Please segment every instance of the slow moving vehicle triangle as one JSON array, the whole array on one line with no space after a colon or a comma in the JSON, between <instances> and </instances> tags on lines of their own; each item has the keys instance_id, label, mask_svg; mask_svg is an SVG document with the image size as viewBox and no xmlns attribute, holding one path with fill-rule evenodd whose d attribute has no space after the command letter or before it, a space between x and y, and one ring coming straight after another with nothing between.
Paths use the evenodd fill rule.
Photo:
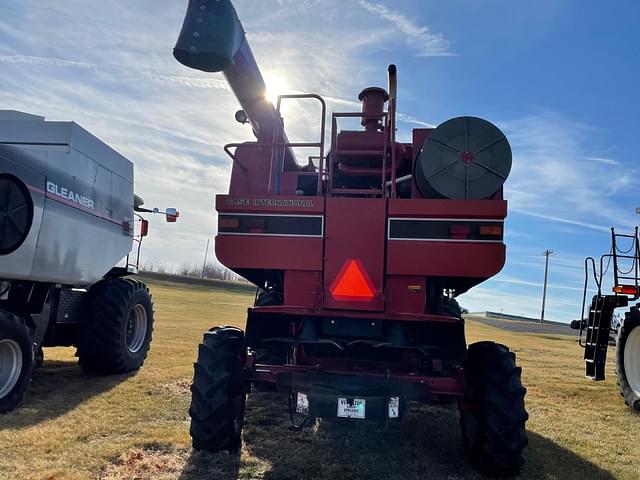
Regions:
<instances>
[{"instance_id":1,"label":"slow moving vehicle triangle","mask_svg":"<svg viewBox=\"0 0 640 480\"><path fill-rule=\"evenodd\" d=\"M351 259L346 261L344 265L330 289L332 296L337 300L360 301L371 301L375 293L370 280L361 262L355 259Z\"/></svg>"}]
</instances>

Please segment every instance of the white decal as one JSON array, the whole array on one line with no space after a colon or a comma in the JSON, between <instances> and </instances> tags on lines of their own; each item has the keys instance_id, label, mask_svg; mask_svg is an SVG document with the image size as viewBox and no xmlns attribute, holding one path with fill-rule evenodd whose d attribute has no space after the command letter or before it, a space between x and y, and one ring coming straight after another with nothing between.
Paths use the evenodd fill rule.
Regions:
<instances>
[{"instance_id":1,"label":"white decal","mask_svg":"<svg viewBox=\"0 0 640 480\"><path fill-rule=\"evenodd\" d=\"M80 194L74 192L64 187L60 187L60 186L50 181L47 181L47 191L52 194L56 196L75 203L85 208L93 210L95 209L94 202L93 200Z\"/></svg>"},{"instance_id":2,"label":"white decal","mask_svg":"<svg viewBox=\"0 0 640 480\"><path fill-rule=\"evenodd\" d=\"M237 198L239 199L233 198L227 198L225 203L228 205L233 206L248 206L249 204L249 200L245 198Z\"/></svg>"},{"instance_id":3,"label":"white decal","mask_svg":"<svg viewBox=\"0 0 640 480\"><path fill-rule=\"evenodd\" d=\"M310 208L314 207L314 202L311 200L273 199L253 199L253 206L265 206L288 207L305 207Z\"/></svg>"}]
</instances>

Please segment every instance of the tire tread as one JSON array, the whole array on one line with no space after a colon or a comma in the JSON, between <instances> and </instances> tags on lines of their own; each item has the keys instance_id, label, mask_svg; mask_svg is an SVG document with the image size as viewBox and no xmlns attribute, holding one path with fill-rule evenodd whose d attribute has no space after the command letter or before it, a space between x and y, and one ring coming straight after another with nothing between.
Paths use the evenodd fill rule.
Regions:
<instances>
[{"instance_id":1,"label":"tire tread","mask_svg":"<svg viewBox=\"0 0 640 480\"><path fill-rule=\"evenodd\" d=\"M194 376L191 388L192 395L189 413L191 420L190 432L194 449L214 452L224 449L234 450L240 446L240 432L236 432L234 421L238 417L241 426L244 416L244 405L246 390L241 378L244 361L244 332L234 327L217 327L206 332L198 350L198 358L194 365ZM237 404L241 409L237 412Z\"/></svg>"},{"instance_id":2,"label":"tire tread","mask_svg":"<svg viewBox=\"0 0 640 480\"><path fill-rule=\"evenodd\" d=\"M146 359L153 334L153 304L152 297L148 288L144 283L134 279L127 278L103 279L93 286L89 291L85 300L85 307L86 317L82 321L77 342L77 354L80 364L86 369L97 373L108 374L126 373L139 369ZM150 305L150 312L148 338L142 347L143 354L132 356L121 340L122 330L125 329L129 311L128 306L134 296L141 292L146 296Z\"/></svg>"},{"instance_id":3,"label":"tire tread","mask_svg":"<svg viewBox=\"0 0 640 480\"><path fill-rule=\"evenodd\" d=\"M471 462L481 472L491 476L517 475L524 463L523 451L528 442L526 435L525 424L528 419L524 404L525 389L521 383L521 368L516 365L515 356L506 346L492 342L479 342L469 346L465 372L470 389L469 396L464 401L473 406L472 411L463 409L461 416L461 422L465 451ZM475 438L471 438L466 423L473 414L478 427Z\"/></svg>"}]
</instances>

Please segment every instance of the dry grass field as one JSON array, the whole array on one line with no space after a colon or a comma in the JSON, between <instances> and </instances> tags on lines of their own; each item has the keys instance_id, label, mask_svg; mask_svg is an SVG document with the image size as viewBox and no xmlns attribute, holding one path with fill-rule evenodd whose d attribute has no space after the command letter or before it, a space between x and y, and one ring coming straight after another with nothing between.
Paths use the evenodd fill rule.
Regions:
<instances>
[{"instance_id":1,"label":"dry grass field","mask_svg":"<svg viewBox=\"0 0 640 480\"><path fill-rule=\"evenodd\" d=\"M21 408L0 418L0 479L271 479L449 479L481 478L466 466L461 452L457 410L438 407L416 407L402 425L320 422L298 433L289 428L285 401L271 392L250 395L241 455L202 455L191 451L188 430L189 387L196 350L203 330L220 323L242 326L246 307L253 301L251 293L154 281L151 285L156 307L156 325L152 350L141 372L130 376L102 377L83 375L70 349L46 349L44 365L37 371ZM491 339L507 344L516 351L528 392L527 405L530 416L527 462L522 479L640 479L640 417L628 412L618 394L611 365L608 381L594 384L583 378L581 350L570 337L513 333L468 321L468 341Z\"/></svg>"}]
</instances>

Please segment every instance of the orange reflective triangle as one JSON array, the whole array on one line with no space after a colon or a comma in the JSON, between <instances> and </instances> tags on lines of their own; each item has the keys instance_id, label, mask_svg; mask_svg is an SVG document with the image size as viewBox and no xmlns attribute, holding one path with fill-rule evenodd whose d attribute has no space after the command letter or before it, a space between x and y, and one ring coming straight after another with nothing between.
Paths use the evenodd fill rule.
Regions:
<instances>
[{"instance_id":1,"label":"orange reflective triangle","mask_svg":"<svg viewBox=\"0 0 640 480\"><path fill-rule=\"evenodd\" d=\"M371 282L361 262L357 260L352 259L346 261L330 288L330 291L333 297L338 300L369 301L374 297L375 293Z\"/></svg>"}]
</instances>

